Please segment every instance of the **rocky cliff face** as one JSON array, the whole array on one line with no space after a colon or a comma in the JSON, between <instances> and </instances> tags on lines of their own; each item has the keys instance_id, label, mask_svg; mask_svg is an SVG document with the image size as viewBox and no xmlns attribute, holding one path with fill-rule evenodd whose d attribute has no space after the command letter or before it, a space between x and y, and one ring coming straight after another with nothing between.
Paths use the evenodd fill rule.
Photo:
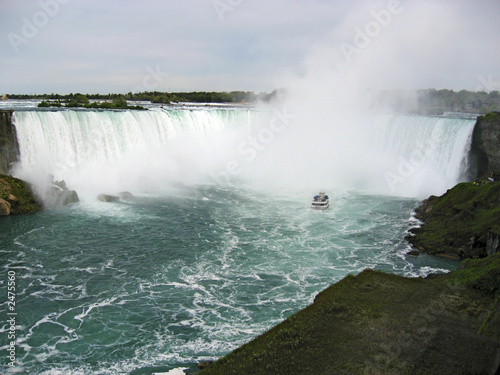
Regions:
<instances>
[{"instance_id":1,"label":"rocky cliff face","mask_svg":"<svg viewBox=\"0 0 500 375\"><path fill-rule=\"evenodd\" d=\"M488 176L492 173L500 174L500 112L492 112L478 118L473 132L473 136L471 150L471 160L475 170L472 174L476 177L481 177Z\"/></svg>"},{"instance_id":2,"label":"rocky cliff face","mask_svg":"<svg viewBox=\"0 0 500 375\"><path fill-rule=\"evenodd\" d=\"M416 210L417 217L424 223L421 227L411 229L409 234L406 238L418 251L434 255L445 255L460 259L471 258L482 258L499 252L500 220L500 181L493 181L485 180L480 182L462 183L449 190L440 197L432 196L423 202Z\"/></svg>"},{"instance_id":3,"label":"rocky cliff face","mask_svg":"<svg viewBox=\"0 0 500 375\"><path fill-rule=\"evenodd\" d=\"M0 111L0 174L8 174L12 163L19 160L19 149L17 141L15 128L12 123L12 117L13 111L4 111Z\"/></svg>"}]
</instances>

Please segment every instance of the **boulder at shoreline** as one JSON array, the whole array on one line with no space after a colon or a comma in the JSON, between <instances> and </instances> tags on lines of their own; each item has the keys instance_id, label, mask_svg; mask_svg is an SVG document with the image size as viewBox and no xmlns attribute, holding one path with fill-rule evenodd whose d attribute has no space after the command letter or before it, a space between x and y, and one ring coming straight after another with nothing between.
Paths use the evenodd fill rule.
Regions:
<instances>
[{"instance_id":1,"label":"boulder at shoreline","mask_svg":"<svg viewBox=\"0 0 500 375\"><path fill-rule=\"evenodd\" d=\"M4 175L0 174L0 215L3 216L20 214L33 213L40 211L42 207L40 203L37 202L30 187L26 182L8 175Z\"/></svg>"}]
</instances>

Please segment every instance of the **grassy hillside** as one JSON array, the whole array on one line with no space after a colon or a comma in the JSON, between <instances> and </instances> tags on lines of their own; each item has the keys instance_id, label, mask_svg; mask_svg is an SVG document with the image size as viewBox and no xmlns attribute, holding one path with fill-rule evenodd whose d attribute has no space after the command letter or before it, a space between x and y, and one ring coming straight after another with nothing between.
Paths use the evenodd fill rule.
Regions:
<instances>
[{"instance_id":1,"label":"grassy hillside","mask_svg":"<svg viewBox=\"0 0 500 375\"><path fill-rule=\"evenodd\" d=\"M498 311L499 268L500 254L467 264L461 270L432 279L406 278L367 269L357 276L348 276L320 293L312 304L262 335L219 360L198 374L316 374L483 374L494 373L497 365L496 356L500 348L500 335ZM492 269L496 272L495 287L481 288L482 284L489 285Z\"/></svg>"},{"instance_id":2,"label":"grassy hillside","mask_svg":"<svg viewBox=\"0 0 500 375\"><path fill-rule=\"evenodd\" d=\"M478 183L460 183L440 197L432 196L417 209L417 217L423 221L422 227L410 230L414 234L407 237L408 241L420 251L431 254L446 254L460 258L480 258L486 256L486 237L489 230L500 235L500 182L484 182Z\"/></svg>"},{"instance_id":3,"label":"grassy hillside","mask_svg":"<svg viewBox=\"0 0 500 375\"><path fill-rule=\"evenodd\" d=\"M8 175L0 175L0 198L10 203L11 207L10 214L16 214L31 213L39 211L41 209L41 205L36 201L28 185L23 181Z\"/></svg>"}]
</instances>

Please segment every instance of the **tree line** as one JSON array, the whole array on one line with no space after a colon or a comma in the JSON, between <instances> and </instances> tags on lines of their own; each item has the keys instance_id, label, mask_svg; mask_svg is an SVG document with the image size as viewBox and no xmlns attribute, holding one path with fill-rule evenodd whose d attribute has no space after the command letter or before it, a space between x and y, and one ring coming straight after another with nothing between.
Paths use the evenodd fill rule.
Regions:
<instances>
[{"instance_id":1,"label":"tree line","mask_svg":"<svg viewBox=\"0 0 500 375\"><path fill-rule=\"evenodd\" d=\"M258 94L254 92L246 91L216 92L207 92L203 91L191 92L176 92L174 93L157 91L121 94L109 93L111 94L90 94L72 93L64 95L60 94L7 94L8 99L41 99L46 103L55 104L60 103L60 106L89 106L93 105L86 100L101 100L112 103L117 100L134 101L148 101L153 103L168 104L176 102L215 103L244 103L267 102L282 94L284 90L275 90L270 93L263 92Z\"/></svg>"},{"instance_id":2,"label":"tree line","mask_svg":"<svg viewBox=\"0 0 500 375\"><path fill-rule=\"evenodd\" d=\"M194 92L164 92L156 91L121 94L112 93L106 94L89 94L71 93L66 95L52 94L31 95L27 94L12 94L6 96L10 99L42 99L41 107L64 107L111 108L143 109L138 106L128 106L126 102L141 101L168 105L172 103L190 102L199 103L244 103L267 102L286 95L286 89L279 89L268 93L264 92L258 93L247 91L215 92L198 91ZM394 111L424 115L441 115L445 112L465 112L482 114L494 111L500 111L500 92L496 90L488 92L482 91L470 91L466 90L456 91L445 89L438 90L434 89L427 89L423 90L386 90L372 92L373 106L387 108Z\"/></svg>"},{"instance_id":3,"label":"tree line","mask_svg":"<svg viewBox=\"0 0 500 375\"><path fill-rule=\"evenodd\" d=\"M378 92L374 97L374 106L388 108L397 111L414 113L424 115L442 115L446 112L455 112L476 113L483 114L494 111L500 111L500 92L496 90L488 92L482 91L470 91L466 90L456 91L445 89L438 90L434 89L427 89L423 90L410 91L398 90L387 90Z\"/></svg>"},{"instance_id":4,"label":"tree line","mask_svg":"<svg viewBox=\"0 0 500 375\"><path fill-rule=\"evenodd\" d=\"M85 108L102 109L125 109L146 110L146 108L137 105L133 106L128 105L127 100L123 96L119 96L115 97L110 101L106 101L98 102L100 101L90 102L89 98L82 94L75 94L71 99L63 100L59 99L55 100L42 100L37 106L41 108L58 107L78 108L81 107Z\"/></svg>"}]
</instances>

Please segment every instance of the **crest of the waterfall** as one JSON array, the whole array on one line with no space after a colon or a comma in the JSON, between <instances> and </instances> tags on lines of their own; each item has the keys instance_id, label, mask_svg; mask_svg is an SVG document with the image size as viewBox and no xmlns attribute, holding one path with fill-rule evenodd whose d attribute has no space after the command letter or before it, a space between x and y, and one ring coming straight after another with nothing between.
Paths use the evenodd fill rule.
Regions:
<instances>
[{"instance_id":1,"label":"crest of the waterfall","mask_svg":"<svg viewBox=\"0 0 500 375\"><path fill-rule=\"evenodd\" d=\"M111 194L126 190L136 192L155 192L186 184L202 183L210 173L222 169L224 164L235 151L236 145L252 124L258 121L258 113L252 110L218 109L172 110L131 111L21 111L15 113L15 125L19 142L21 159L15 170L16 175L40 186L46 183L48 175L53 175L56 180L65 180L68 186L78 191L81 197L107 193Z\"/></svg>"}]
</instances>

